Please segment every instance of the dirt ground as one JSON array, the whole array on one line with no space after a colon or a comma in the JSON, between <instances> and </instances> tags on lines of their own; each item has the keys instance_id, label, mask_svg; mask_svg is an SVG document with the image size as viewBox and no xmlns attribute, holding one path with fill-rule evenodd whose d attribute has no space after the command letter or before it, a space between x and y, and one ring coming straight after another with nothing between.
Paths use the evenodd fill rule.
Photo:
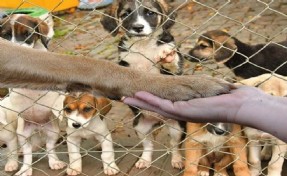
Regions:
<instances>
[{"instance_id":1,"label":"dirt ground","mask_svg":"<svg viewBox=\"0 0 287 176\"><path fill-rule=\"evenodd\" d=\"M213 29L222 29L232 34L242 41L252 44L266 42L271 40L275 42L286 39L287 30L287 1L261 1L243 0L245 1L234 0L227 3L227 1L216 1L206 0L195 3L188 3L182 0L177 0L172 3L178 14L175 25L172 29L173 34L182 54L187 57L189 49L191 49L199 35L206 31ZM82 11L78 10L73 13L65 13L63 12L54 14L55 28L55 35L48 47L50 51L64 54L89 56L98 59L105 59L116 63L118 54L117 47L120 36L113 37L103 29L99 21L104 9L90 11ZM113 101L113 108L106 118L113 137L116 153L117 162L121 170L121 175L140 175L145 176L160 175L164 176L173 175L181 175L182 171L171 168L169 150L169 139L166 128L162 129L155 137L154 141L157 152L155 151L154 162L151 168L143 170L138 170L133 167L142 149L141 142L136 135L132 125L134 117L129 108L125 105L119 102ZM100 161L99 143L87 140L82 145L82 152L84 156L84 168L83 175L103 175ZM210 62L200 63L193 63L186 61L184 66L185 70L184 74L207 74L229 80L234 78L232 72L221 65ZM47 159L44 154L40 152L34 159L34 175L65 175L65 170L55 171L48 169ZM68 163L66 144L60 144L57 150L61 159ZM5 154L6 148L0 148L1 155L0 168L0 175L14 175L5 173L3 169L6 159ZM285 163L282 175L287 175L287 166ZM265 168L262 175L266 175L266 166Z\"/></svg>"}]
</instances>

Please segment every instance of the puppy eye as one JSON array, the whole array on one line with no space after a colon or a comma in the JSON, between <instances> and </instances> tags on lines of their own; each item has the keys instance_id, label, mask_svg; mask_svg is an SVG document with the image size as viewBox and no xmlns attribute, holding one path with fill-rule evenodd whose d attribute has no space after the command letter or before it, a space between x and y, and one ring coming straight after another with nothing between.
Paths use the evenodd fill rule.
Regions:
<instances>
[{"instance_id":1,"label":"puppy eye","mask_svg":"<svg viewBox=\"0 0 287 176\"><path fill-rule=\"evenodd\" d=\"M155 12L148 10L147 9L146 15L148 16L152 16L156 14Z\"/></svg>"},{"instance_id":2,"label":"puppy eye","mask_svg":"<svg viewBox=\"0 0 287 176\"><path fill-rule=\"evenodd\" d=\"M202 49L204 49L208 47L209 46L205 44L201 44L198 46Z\"/></svg>"},{"instance_id":3,"label":"puppy eye","mask_svg":"<svg viewBox=\"0 0 287 176\"><path fill-rule=\"evenodd\" d=\"M128 10L125 12L120 16L122 19L127 17L129 14L130 16L131 10Z\"/></svg>"},{"instance_id":4,"label":"puppy eye","mask_svg":"<svg viewBox=\"0 0 287 176\"><path fill-rule=\"evenodd\" d=\"M24 33L24 37L26 38L30 37L32 33L27 31L27 32Z\"/></svg>"},{"instance_id":5,"label":"puppy eye","mask_svg":"<svg viewBox=\"0 0 287 176\"><path fill-rule=\"evenodd\" d=\"M87 113L93 110L93 108L91 107L86 107L82 109L84 110L83 111Z\"/></svg>"},{"instance_id":6,"label":"puppy eye","mask_svg":"<svg viewBox=\"0 0 287 176\"><path fill-rule=\"evenodd\" d=\"M66 113L71 113L72 111L72 109L68 107L65 107L64 110Z\"/></svg>"}]
</instances>

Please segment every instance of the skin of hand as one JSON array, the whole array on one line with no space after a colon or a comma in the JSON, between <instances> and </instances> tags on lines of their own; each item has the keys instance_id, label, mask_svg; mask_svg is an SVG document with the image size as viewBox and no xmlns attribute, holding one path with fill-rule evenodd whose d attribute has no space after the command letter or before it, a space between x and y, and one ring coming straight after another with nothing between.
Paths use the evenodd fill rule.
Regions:
<instances>
[{"instance_id":1,"label":"skin of hand","mask_svg":"<svg viewBox=\"0 0 287 176\"><path fill-rule=\"evenodd\" d=\"M178 120L182 120L192 122L199 122L203 123L210 122L222 122L235 123L252 127L265 131L287 142L287 130L285 127L287 123L287 98L283 97L275 97L267 94L257 88L245 86L240 86L230 92L230 94L225 94L213 97L192 99L188 101L181 101L173 102L169 100L163 99L146 92L137 92L134 97L128 97L123 99L124 103L144 109L156 112L164 116Z\"/></svg>"}]
</instances>

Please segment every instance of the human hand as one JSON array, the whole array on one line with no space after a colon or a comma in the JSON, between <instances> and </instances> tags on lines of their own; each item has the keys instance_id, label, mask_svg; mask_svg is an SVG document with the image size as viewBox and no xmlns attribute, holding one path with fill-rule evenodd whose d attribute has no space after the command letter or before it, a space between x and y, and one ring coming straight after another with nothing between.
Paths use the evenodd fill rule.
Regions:
<instances>
[{"instance_id":1,"label":"human hand","mask_svg":"<svg viewBox=\"0 0 287 176\"><path fill-rule=\"evenodd\" d=\"M179 120L189 121L194 122L223 122L238 123L242 123L240 120L241 116L248 116L253 109L248 108L253 106L254 104L258 103L257 101L265 98L268 95L256 88L252 87L245 86L241 86L236 89L230 91L230 94L225 94L217 96L205 98L200 98L194 99L187 101L181 101L173 102L169 100L163 99L146 92L140 92L136 93L134 97L128 97L123 100L124 103L144 109L156 112L164 116Z\"/></svg>"}]
</instances>

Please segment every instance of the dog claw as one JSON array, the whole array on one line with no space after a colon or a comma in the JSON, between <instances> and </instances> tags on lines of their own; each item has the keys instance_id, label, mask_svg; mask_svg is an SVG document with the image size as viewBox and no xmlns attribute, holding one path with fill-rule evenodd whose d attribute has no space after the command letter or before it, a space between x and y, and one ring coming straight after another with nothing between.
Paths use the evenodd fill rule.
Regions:
<instances>
[{"instance_id":1,"label":"dog claw","mask_svg":"<svg viewBox=\"0 0 287 176\"><path fill-rule=\"evenodd\" d=\"M141 169L145 168L149 168L151 165L151 161L147 161L147 160L140 159L140 160L136 162L136 165L135 163L136 168Z\"/></svg>"},{"instance_id":2,"label":"dog claw","mask_svg":"<svg viewBox=\"0 0 287 176\"><path fill-rule=\"evenodd\" d=\"M51 164L49 164L51 169L56 170L58 170L64 168L66 165L66 163L59 160L54 160L56 161L51 162Z\"/></svg>"},{"instance_id":3,"label":"dog claw","mask_svg":"<svg viewBox=\"0 0 287 176\"><path fill-rule=\"evenodd\" d=\"M72 176L81 174L82 170L81 168L67 168L67 172L66 170L67 175L72 175Z\"/></svg>"},{"instance_id":4,"label":"dog claw","mask_svg":"<svg viewBox=\"0 0 287 176\"><path fill-rule=\"evenodd\" d=\"M198 176L209 176L209 172L205 171L198 171ZM219 176L219 175L218 174L218 176Z\"/></svg>"}]
</instances>

